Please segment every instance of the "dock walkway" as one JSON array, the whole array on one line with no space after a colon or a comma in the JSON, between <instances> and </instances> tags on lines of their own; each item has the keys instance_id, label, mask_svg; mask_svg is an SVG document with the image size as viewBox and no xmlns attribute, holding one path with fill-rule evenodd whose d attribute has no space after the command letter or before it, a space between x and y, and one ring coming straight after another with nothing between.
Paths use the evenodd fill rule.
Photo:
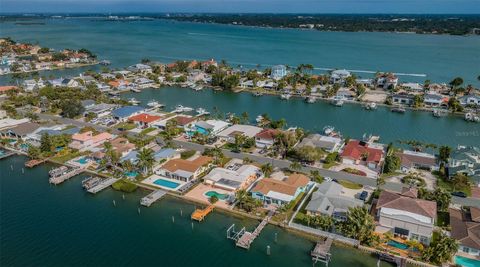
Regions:
<instances>
[{"instance_id":1,"label":"dock walkway","mask_svg":"<svg viewBox=\"0 0 480 267\"><path fill-rule=\"evenodd\" d=\"M148 195L142 198L140 202L140 204L144 206L149 207L156 201L164 196L167 192L159 189L152 192Z\"/></svg>"},{"instance_id":2,"label":"dock walkway","mask_svg":"<svg viewBox=\"0 0 480 267\"><path fill-rule=\"evenodd\" d=\"M248 232L245 231L238 239L236 243L236 246L247 249L249 249L254 240L258 237L260 233L263 229L268 223L274 214L274 211L270 211L269 213L256 228L252 233Z\"/></svg>"},{"instance_id":3,"label":"dock walkway","mask_svg":"<svg viewBox=\"0 0 480 267\"><path fill-rule=\"evenodd\" d=\"M327 267L331 257L330 249L333 241L330 237L326 239L317 243L315 247L311 252L312 262L316 263L319 261L325 263Z\"/></svg>"},{"instance_id":4,"label":"dock walkway","mask_svg":"<svg viewBox=\"0 0 480 267\"><path fill-rule=\"evenodd\" d=\"M192 219L200 222L204 220L204 219L209 213L213 211L214 207L214 205L212 204L210 205L204 209L197 209L192 213L191 218Z\"/></svg>"},{"instance_id":5,"label":"dock walkway","mask_svg":"<svg viewBox=\"0 0 480 267\"><path fill-rule=\"evenodd\" d=\"M45 159L40 160L34 159L30 160L25 163L25 166L29 168L32 168L45 162L49 159L47 158Z\"/></svg>"},{"instance_id":6,"label":"dock walkway","mask_svg":"<svg viewBox=\"0 0 480 267\"><path fill-rule=\"evenodd\" d=\"M0 159L3 159L13 155L16 154L14 151L5 150L5 151L0 149L0 152L3 152L1 153L0 154Z\"/></svg>"},{"instance_id":7,"label":"dock walkway","mask_svg":"<svg viewBox=\"0 0 480 267\"><path fill-rule=\"evenodd\" d=\"M108 178L106 179L105 179L94 186L88 189L87 188L87 192L94 194L95 194L105 189L110 186L118 180L115 178Z\"/></svg>"},{"instance_id":8,"label":"dock walkway","mask_svg":"<svg viewBox=\"0 0 480 267\"><path fill-rule=\"evenodd\" d=\"M60 184L69 179L80 174L86 170L83 168L75 168L71 170L64 173L60 175L51 177L49 178L49 182L56 185Z\"/></svg>"}]
</instances>

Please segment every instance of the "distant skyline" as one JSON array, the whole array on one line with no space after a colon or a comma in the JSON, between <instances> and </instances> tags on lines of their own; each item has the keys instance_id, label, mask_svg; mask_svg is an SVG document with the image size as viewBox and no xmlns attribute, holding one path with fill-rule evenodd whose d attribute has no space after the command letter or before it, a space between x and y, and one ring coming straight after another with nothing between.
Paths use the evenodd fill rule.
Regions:
<instances>
[{"instance_id":1,"label":"distant skyline","mask_svg":"<svg viewBox=\"0 0 480 267\"><path fill-rule=\"evenodd\" d=\"M40 13L44 12L61 13L89 13L165 12L239 13L370 13L422 14L480 14L480 0L84 0L80 1L76 0L0 0L0 13Z\"/></svg>"}]
</instances>

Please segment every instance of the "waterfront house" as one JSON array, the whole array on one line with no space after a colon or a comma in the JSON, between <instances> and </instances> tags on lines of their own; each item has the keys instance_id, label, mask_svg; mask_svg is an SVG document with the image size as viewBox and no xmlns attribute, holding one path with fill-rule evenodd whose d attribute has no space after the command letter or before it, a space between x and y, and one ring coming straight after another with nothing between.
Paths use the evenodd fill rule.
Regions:
<instances>
[{"instance_id":1,"label":"waterfront house","mask_svg":"<svg viewBox=\"0 0 480 267\"><path fill-rule=\"evenodd\" d=\"M156 174L168 178L185 182L189 182L196 179L200 175L208 169L210 165L213 160L213 158L205 156L200 156L192 160L178 159L173 159L168 161L159 169L155 171Z\"/></svg>"},{"instance_id":2,"label":"waterfront house","mask_svg":"<svg viewBox=\"0 0 480 267\"><path fill-rule=\"evenodd\" d=\"M458 254L464 256L469 256L480 260L480 208L474 207L469 207L462 210L450 208L449 210L450 218L451 233L451 237L455 239L459 242L459 247Z\"/></svg>"},{"instance_id":3,"label":"waterfront house","mask_svg":"<svg viewBox=\"0 0 480 267\"><path fill-rule=\"evenodd\" d=\"M19 87L13 86L0 86L0 95L6 94L7 92L12 91L18 88Z\"/></svg>"},{"instance_id":4,"label":"waterfront house","mask_svg":"<svg viewBox=\"0 0 480 267\"><path fill-rule=\"evenodd\" d=\"M324 182L319 185L317 191L313 192L312 196L310 201L306 207L307 214L312 215L322 215L331 217L338 221L345 221L348 209L354 207L363 206L363 201L342 193L343 186L336 182L331 181L329 182Z\"/></svg>"},{"instance_id":5,"label":"waterfront house","mask_svg":"<svg viewBox=\"0 0 480 267\"><path fill-rule=\"evenodd\" d=\"M114 137L109 133L107 132L103 132L95 135L92 131L86 131L88 132L80 133L72 135L72 141L69 146L71 148L76 149L80 151L91 150L101 145L105 142L110 140Z\"/></svg>"},{"instance_id":6,"label":"waterfront house","mask_svg":"<svg viewBox=\"0 0 480 267\"><path fill-rule=\"evenodd\" d=\"M66 78L68 79L63 79L61 83L61 86L64 87L75 88L80 86L79 82L73 79L70 79Z\"/></svg>"},{"instance_id":7,"label":"waterfront house","mask_svg":"<svg viewBox=\"0 0 480 267\"><path fill-rule=\"evenodd\" d=\"M341 138L335 137L325 136L318 134L311 134L303 139L297 146L298 147L303 147L307 146L319 148L324 150L328 152L334 152L339 151L342 146L343 142Z\"/></svg>"},{"instance_id":8,"label":"waterfront house","mask_svg":"<svg viewBox=\"0 0 480 267\"><path fill-rule=\"evenodd\" d=\"M405 173L415 170L420 169L431 171L438 170L439 166L438 162L435 156L431 154L406 150L402 152L397 152L396 155L401 159L401 165L400 170Z\"/></svg>"},{"instance_id":9,"label":"waterfront house","mask_svg":"<svg viewBox=\"0 0 480 267\"><path fill-rule=\"evenodd\" d=\"M89 102L85 107L84 116L86 116L90 113L94 113L99 118L104 117L111 114L111 111L118 107L117 105L113 104L108 104L104 103L96 104L91 105L91 102Z\"/></svg>"},{"instance_id":10,"label":"waterfront house","mask_svg":"<svg viewBox=\"0 0 480 267\"><path fill-rule=\"evenodd\" d=\"M424 95L424 104L428 106L434 107L438 107L444 105L446 106L448 103L448 97L443 96L439 94L433 93L427 93L425 94Z\"/></svg>"},{"instance_id":11,"label":"waterfront house","mask_svg":"<svg viewBox=\"0 0 480 267\"><path fill-rule=\"evenodd\" d=\"M351 76L351 73L348 71L344 69L340 69L342 70L335 70L331 72L330 78L330 82L335 84L336 83L340 84L344 84L346 79L347 78Z\"/></svg>"},{"instance_id":12,"label":"waterfront house","mask_svg":"<svg viewBox=\"0 0 480 267\"><path fill-rule=\"evenodd\" d=\"M152 73L152 69L149 65L138 63L139 64L132 65L128 67L127 68L128 71L135 72L144 73L142 74Z\"/></svg>"},{"instance_id":13,"label":"waterfront house","mask_svg":"<svg viewBox=\"0 0 480 267\"><path fill-rule=\"evenodd\" d=\"M126 121L129 117L143 113L146 110L142 107L138 106L125 106L121 107L112 111L111 113L114 119L118 120L118 121L122 122Z\"/></svg>"},{"instance_id":14,"label":"waterfront house","mask_svg":"<svg viewBox=\"0 0 480 267\"><path fill-rule=\"evenodd\" d=\"M43 79L39 79L38 81L33 79L28 79L30 80L25 80L22 85L25 91L31 91L39 89L44 87L45 85Z\"/></svg>"},{"instance_id":15,"label":"waterfront house","mask_svg":"<svg viewBox=\"0 0 480 267\"><path fill-rule=\"evenodd\" d=\"M436 202L417 198L418 192L416 188L403 188L402 193L397 193L386 190L382 191L376 204L375 209L378 222L377 231L382 232L390 231L397 236L419 241L419 242L429 245L435 224L437 213L437 207Z\"/></svg>"},{"instance_id":16,"label":"waterfront house","mask_svg":"<svg viewBox=\"0 0 480 267\"><path fill-rule=\"evenodd\" d=\"M7 118L9 117L1 119L0 120L0 130L4 130L8 129L13 128L21 124L26 123L30 121L30 119L26 118L19 119Z\"/></svg>"},{"instance_id":17,"label":"waterfront house","mask_svg":"<svg viewBox=\"0 0 480 267\"><path fill-rule=\"evenodd\" d=\"M232 164L224 168L215 168L212 170L204 178L205 183L210 185L216 188L220 188L229 191L234 191L246 188L260 177L263 176L259 168L253 165Z\"/></svg>"},{"instance_id":18,"label":"waterfront house","mask_svg":"<svg viewBox=\"0 0 480 267\"><path fill-rule=\"evenodd\" d=\"M459 100L461 105L471 105L480 106L480 96L472 94L471 94L460 97Z\"/></svg>"},{"instance_id":19,"label":"waterfront house","mask_svg":"<svg viewBox=\"0 0 480 267\"><path fill-rule=\"evenodd\" d=\"M147 78L141 77L135 79L135 84L137 84L139 88L150 88L154 86L155 85L154 81Z\"/></svg>"},{"instance_id":20,"label":"waterfront house","mask_svg":"<svg viewBox=\"0 0 480 267\"><path fill-rule=\"evenodd\" d=\"M469 176L470 180L476 184L480 186L480 148L471 146L467 147L459 146L458 148L451 152L447 167L449 178L453 177L456 173L462 173Z\"/></svg>"},{"instance_id":21,"label":"waterfront house","mask_svg":"<svg viewBox=\"0 0 480 267\"><path fill-rule=\"evenodd\" d=\"M110 81L109 80L108 85L117 90L128 90L130 85L130 82L121 79L117 79L117 80Z\"/></svg>"},{"instance_id":22,"label":"waterfront house","mask_svg":"<svg viewBox=\"0 0 480 267\"><path fill-rule=\"evenodd\" d=\"M401 87L408 91L421 92L425 89L424 88L423 85L418 83L414 83L410 82L411 83L403 83L402 82Z\"/></svg>"},{"instance_id":23,"label":"waterfront house","mask_svg":"<svg viewBox=\"0 0 480 267\"><path fill-rule=\"evenodd\" d=\"M285 65L274 65L276 66L272 66L271 71L271 75L270 75L272 79L276 80L280 80L281 79L287 75L287 70Z\"/></svg>"},{"instance_id":24,"label":"waterfront house","mask_svg":"<svg viewBox=\"0 0 480 267\"><path fill-rule=\"evenodd\" d=\"M206 74L202 71L197 69L193 69L188 71L187 81L190 82L195 83L200 81L204 81L205 79Z\"/></svg>"},{"instance_id":25,"label":"waterfront house","mask_svg":"<svg viewBox=\"0 0 480 267\"><path fill-rule=\"evenodd\" d=\"M254 138L258 133L262 131L262 128L250 125L235 124L225 129L217 134L218 137L226 142L230 143L234 143L235 141L235 136L240 135L242 135L248 138Z\"/></svg>"},{"instance_id":26,"label":"waterfront house","mask_svg":"<svg viewBox=\"0 0 480 267\"><path fill-rule=\"evenodd\" d=\"M258 181L256 185L250 190L253 198L261 200L263 203L268 205L271 204L279 206L287 204L298 197L302 192L305 192L311 180L306 176L302 174L295 173L281 180L273 178L264 178Z\"/></svg>"},{"instance_id":27,"label":"waterfront house","mask_svg":"<svg viewBox=\"0 0 480 267\"><path fill-rule=\"evenodd\" d=\"M123 137L118 137L110 141L112 148L120 157L123 157L131 152L136 148L135 144L131 143L130 143L128 139Z\"/></svg>"},{"instance_id":28,"label":"waterfront house","mask_svg":"<svg viewBox=\"0 0 480 267\"><path fill-rule=\"evenodd\" d=\"M32 133L40 127L40 125L36 123L30 122L29 121L18 124L15 125L15 126L4 129L0 131L0 137L5 138L22 139L26 139L27 136Z\"/></svg>"},{"instance_id":29,"label":"waterfront house","mask_svg":"<svg viewBox=\"0 0 480 267\"><path fill-rule=\"evenodd\" d=\"M71 125L70 126L64 125L54 125L52 126L42 126L37 129L33 132L27 135L26 140L29 143L35 146L40 146L41 142L41 139L42 135L47 134L50 136L69 135L77 134L80 130L79 128Z\"/></svg>"},{"instance_id":30,"label":"waterfront house","mask_svg":"<svg viewBox=\"0 0 480 267\"><path fill-rule=\"evenodd\" d=\"M380 73L376 76L375 81L377 87L380 87L386 90L387 89L392 90L390 89L395 89L395 88L398 84L398 77L392 73Z\"/></svg>"},{"instance_id":31,"label":"waterfront house","mask_svg":"<svg viewBox=\"0 0 480 267\"><path fill-rule=\"evenodd\" d=\"M229 126L229 123L221 120L209 120L205 121L199 121L195 122L193 127L193 131L205 135L211 135L215 136L216 135L220 132L225 129Z\"/></svg>"},{"instance_id":32,"label":"waterfront house","mask_svg":"<svg viewBox=\"0 0 480 267\"><path fill-rule=\"evenodd\" d=\"M162 119L162 117L160 116L152 115L145 113L140 113L142 114L135 115L128 118L128 120L135 123L138 127L143 128L147 128L151 126L156 122Z\"/></svg>"},{"instance_id":33,"label":"waterfront house","mask_svg":"<svg viewBox=\"0 0 480 267\"><path fill-rule=\"evenodd\" d=\"M392 100L393 104L398 104L409 105L413 104L414 100L414 96L410 94L400 93L398 94L393 94L392 96Z\"/></svg>"},{"instance_id":34,"label":"waterfront house","mask_svg":"<svg viewBox=\"0 0 480 267\"><path fill-rule=\"evenodd\" d=\"M211 66L217 67L218 66L217 62L213 59L210 59L210 60L202 62L201 61L201 66L202 70L206 70Z\"/></svg>"},{"instance_id":35,"label":"waterfront house","mask_svg":"<svg viewBox=\"0 0 480 267\"><path fill-rule=\"evenodd\" d=\"M274 144L275 138L279 133L280 135L280 130L274 129L263 129L263 130L256 134L255 137L256 147L261 148L268 148L270 147Z\"/></svg>"},{"instance_id":36,"label":"waterfront house","mask_svg":"<svg viewBox=\"0 0 480 267\"><path fill-rule=\"evenodd\" d=\"M364 165L373 170L379 171L384 159L384 149L381 145L355 140L350 140L346 145L341 153L342 163L347 164Z\"/></svg>"}]
</instances>

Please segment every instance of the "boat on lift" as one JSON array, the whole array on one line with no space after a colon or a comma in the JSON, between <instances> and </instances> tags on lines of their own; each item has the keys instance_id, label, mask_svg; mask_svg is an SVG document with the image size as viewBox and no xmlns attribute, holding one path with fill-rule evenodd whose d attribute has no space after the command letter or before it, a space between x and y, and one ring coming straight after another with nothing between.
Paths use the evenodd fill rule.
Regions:
<instances>
[{"instance_id":1,"label":"boat on lift","mask_svg":"<svg viewBox=\"0 0 480 267\"><path fill-rule=\"evenodd\" d=\"M189 112L193 110L193 108L189 107L185 107L181 105L177 105L173 111L175 113Z\"/></svg>"},{"instance_id":2,"label":"boat on lift","mask_svg":"<svg viewBox=\"0 0 480 267\"><path fill-rule=\"evenodd\" d=\"M291 98L291 94L287 93L283 94L281 94L280 97L282 100L289 100Z\"/></svg>"},{"instance_id":3,"label":"boat on lift","mask_svg":"<svg viewBox=\"0 0 480 267\"><path fill-rule=\"evenodd\" d=\"M366 104L365 107L366 110L376 110L377 108L377 104L373 102L370 102Z\"/></svg>"},{"instance_id":4,"label":"boat on lift","mask_svg":"<svg viewBox=\"0 0 480 267\"><path fill-rule=\"evenodd\" d=\"M261 96L264 94L262 92L258 92L258 91L253 94L253 95L257 97Z\"/></svg>"},{"instance_id":5,"label":"boat on lift","mask_svg":"<svg viewBox=\"0 0 480 267\"><path fill-rule=\"evenodd\" d=\"M307 102L305 103L311 103L309 104L315 103L317 99L315 99L317 98L313 96L310 96L306 97L305 101Z\"/></svg>"},{"instance_id":6,"label":"boat on lift","mask_svg":"<svg viewBox=\"0 0 480 267\"><path fill-rule=\"evenodd\" d=\"M480 121L480 117L478 116L473 113L469 112L470 113L466 113L464 117L465 120L471 122L478 122Z\"/></svg>"},{"instance_id":7,"label":"boat on lift","mask_svg":"<svg viewBox=\"0 0 480 267\"><path fill-rule=\"evenodd\" d=\"M209 112L203 108L198 108L197 107L196 112L198 115L199 116L205 115L209 115L211 113Z\"/></svg>"},{"instance_id":8,"label":"boat on lift","mask_svg":"<svg viewBox=\"0 0 480 267\"><path fill-rule=\"evenodd\" d=\"M331 103L333 105L338 107L342 107L344 103L344 98L342 97L336 96L332 98Z\"/></svg>"},{"instance_id":9,"label":"boat on lift","mask_svg":"<svg viewBox=\"0 0 480 267\"><path fill-rule=\"evenodd\" d=\"M434 109L432 113L434 117L443 117L448 115L448 111L446 110L438 109Z\"/></svg>"},{"instance_id":10,"label":"boat on lift","mask_svg":"<svg viewBox=\"0 0 480 267\"><path fill-rule=\"evenodd\" d=\"M152 108L159 108L164 107L164 105L160 103L155 100L152 100L148 102L147 106L151 107Z\"/></svg>"},{"instance_id":11,"label":"boat on lift","mask_svg":"<svg viewBox=\"0 0 480 267\"><path fill-rule=\"evenodd\" d=\"M132 105L136 105L140 104L140 100L139 102L138 100L134 98L130 98L128 101L128 103L130 103Z\"/></svg>"}]
</instances>

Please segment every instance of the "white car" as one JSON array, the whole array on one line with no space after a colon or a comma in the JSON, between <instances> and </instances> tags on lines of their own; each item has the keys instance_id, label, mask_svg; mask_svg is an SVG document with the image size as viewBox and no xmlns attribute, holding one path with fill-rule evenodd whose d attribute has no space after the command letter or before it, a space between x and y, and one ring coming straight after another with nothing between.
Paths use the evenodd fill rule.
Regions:
<instances>
[{"instance_id":1,"label":"white car","mask_svg":"<svg viewBox=\"0 0 480 267\"><path fill-rule=\"evenodd\" d=\"M328 182L332 182L334 180L330 177L326 177L325 176L324 181Z\"/></svg>"}]
</instances>

